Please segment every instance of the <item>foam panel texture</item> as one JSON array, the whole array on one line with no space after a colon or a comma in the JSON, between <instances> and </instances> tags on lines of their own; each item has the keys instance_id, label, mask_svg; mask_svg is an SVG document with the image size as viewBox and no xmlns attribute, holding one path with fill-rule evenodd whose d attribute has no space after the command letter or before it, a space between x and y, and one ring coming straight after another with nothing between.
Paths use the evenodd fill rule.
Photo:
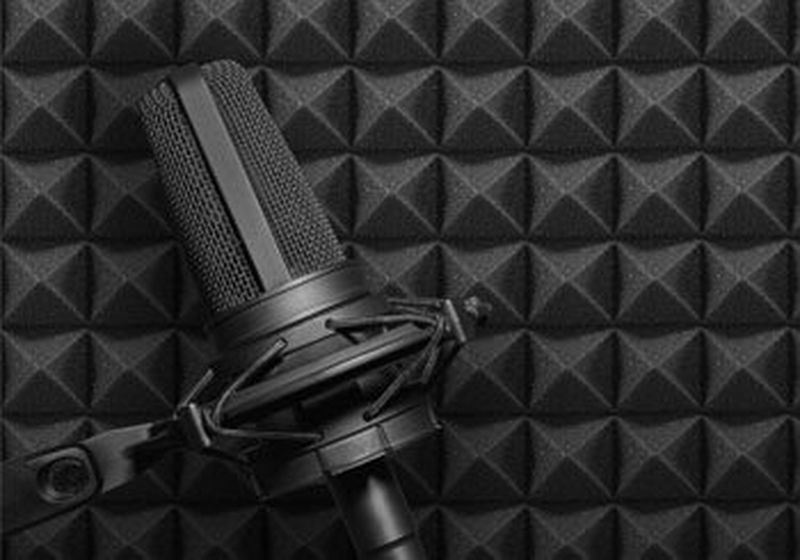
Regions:
<instances>
[{"instance_id":1,"label":"foam panel texture","mask_svg":"<svg viewBox=\"0 0 800 560\"><path fill-rule=\"evenodd\" d=\"M798 357L800 237L798 198L800 8L787 0L3 0L2 5L2 387L4 458L74 440L113 426L165 416L202 371L212 350L202 328L205 312L164 216L157 175L132 106L138 97L178 63L231 57L247 65L349 251L366 262L377 287L392 295L481 296L494 306L492 325L452 364L436 396L444 427L442 434L400 456L401 476L432 557L458 559L573 558L784 558L800 556L800 497ZM7 558L351 558L352 552L329 499L317 491L279 503L259 504L243 477L225 463L176 454L138 482L91 505L4 541Z\"/></svg>"}]
</instances>

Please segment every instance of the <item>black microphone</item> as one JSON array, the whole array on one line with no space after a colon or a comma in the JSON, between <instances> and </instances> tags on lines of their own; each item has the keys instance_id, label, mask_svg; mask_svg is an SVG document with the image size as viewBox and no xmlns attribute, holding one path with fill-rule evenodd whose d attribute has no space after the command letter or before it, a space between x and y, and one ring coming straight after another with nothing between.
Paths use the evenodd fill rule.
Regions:
<instances>
[{"instance_id":1,"label":"black microphone","mask_svg":"<svg viewBox=\"0 0 800 560\"><path fill-rule=\"evenodd\" d=\"M251 439L264 443L256 453L255 474L269 496L281 496L324 481L331 490L360 558L413 559L425 557L413 520L387 457L397 450L437 430L438 425L427 398L426 386L447 353L466 340L464 315L477 312L475 300L463 307L446 300L390 300L371 293L360 265L346 260L330 225L294 157L244 69L233 62L223 61L182 67L142 99L139 110L161 174L173 223L204 298L213 312L211 330L220 352L212 367L215 378L233 380L215 401L188 409L200 427L197 437L208 445L211 438Z\"/></svg>"}]
</instances>

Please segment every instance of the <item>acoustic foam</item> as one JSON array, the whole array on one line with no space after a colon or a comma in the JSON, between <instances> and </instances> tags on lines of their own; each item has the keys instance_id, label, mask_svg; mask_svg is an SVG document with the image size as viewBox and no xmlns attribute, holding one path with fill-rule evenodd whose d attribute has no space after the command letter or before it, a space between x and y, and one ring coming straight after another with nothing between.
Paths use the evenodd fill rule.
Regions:
<instances>
[{"instance_id":1,"label":"acoustic foam","mask_svg":"<svg viewBox=\"0 0 800 560\"><path fill-rule=\"evenodd\" d=\"M166 221L157 176L133 107L136 100L179 63L232 57L248 67L350 253L366 261L376 287L390 294L486 298L494 307L491 324L445 373L436 398L444 423L440 436L400 455L402 479L433 558L785 558L798 556L800 395L798 384L800 225L798 186L800 47L797 5L783 0L5 0L2 4L2 386L4 458L74 440L111 427L165 416L201 373L213 351L202 327L207 315ZM170 457L149 475L89 506L5 540L7 558L350 558L352 551L328 497L315 490L282 502L258 503L245 478L231 465L186 454Z\"/></svg>"}]
</instances>

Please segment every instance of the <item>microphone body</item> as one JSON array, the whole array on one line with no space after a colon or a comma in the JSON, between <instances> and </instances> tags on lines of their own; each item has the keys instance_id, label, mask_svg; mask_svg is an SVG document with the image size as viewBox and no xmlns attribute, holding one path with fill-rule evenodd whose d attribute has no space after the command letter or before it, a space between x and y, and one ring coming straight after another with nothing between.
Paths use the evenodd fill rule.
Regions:
<instances>
[{"instance_id":1,"label":"microphone body","mask_svg":"<svg viewBox=\"0 0 800 560\"><path fill-rule=\"evenodd\" d=\"M425 558L414 523L388 459L395 451L439 429L423 387L405 388L405 377L422 363L429 376L448 325L459 323L452 308L416 312L409 303L398 313L393 303L371 292L359 265L346 261L331 228L293 156L243 68L232 62L215 62L202 67L184 66L140 102L143 123L159 166L173 223L202 292L213 312L212 331L219 352L212 369L218 377L237 379L214 407L205 407L206 422L222 435L259 438L268 443L257 454L256 475L268 496L282 496L317 483L327 483L344 520L360 558L408 560ZM447 311L450 324L440 318Z\"/></svg>"}]
</instances>

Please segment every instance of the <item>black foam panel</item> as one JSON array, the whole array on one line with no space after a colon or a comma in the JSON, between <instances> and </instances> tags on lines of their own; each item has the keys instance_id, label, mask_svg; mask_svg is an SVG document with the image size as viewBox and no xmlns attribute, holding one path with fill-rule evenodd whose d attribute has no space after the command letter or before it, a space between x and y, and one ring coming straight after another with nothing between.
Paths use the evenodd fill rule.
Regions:
<instances>
[{"instance_id":1,"label":"black foam panel","mask_svg":"<svg viewBox=\"0 0 800 560\"><path fill-rule=\"evenodd\" d=\"M367 263L375 287L391 295L481 296L493 305L492 322L445 373L436 396L443 432L399 456L401 476L432 558L789 558L798 556L800 395L796 376L799 336L798 102L800 47L797 3L782 0L6 0L2 2L0 150L2 165L2 445L4 458L88 436L106 428L165 416L201 374L213 350L202 327L208 316L166 219L157 175L134 109L135 101L180 62L232 58L247 66L350 253ZM317 489L281 502L258 503L245 477L227 463L175 454L137 482L89 506L4 540L6 558L338 558L353 556L329 498Z\"/></svg>"}]
</instances>

